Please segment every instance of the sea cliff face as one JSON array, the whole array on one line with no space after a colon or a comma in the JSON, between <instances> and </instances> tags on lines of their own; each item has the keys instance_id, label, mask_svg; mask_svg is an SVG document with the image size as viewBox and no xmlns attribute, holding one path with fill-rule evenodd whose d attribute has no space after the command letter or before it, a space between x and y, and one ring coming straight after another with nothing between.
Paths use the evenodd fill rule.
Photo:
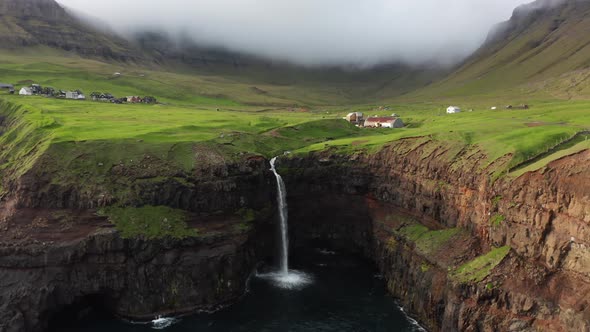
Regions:
<instances>
[{"instance_id":1,"label":"sea cliff face","mask_svg":"<svg viewBox=\"0 0 590 332\"><path fill-rule=\"evenodd\" d=\"M339 153L331 151L279 159L278 166L287 186L290 217L291 244L295 247L313 244L363 254L377 264L393 296L398 297L408 311L432 331L589 331L590 313L587 300L590 291L588 223L590 219L590 150L556 160L542 169L516 177L498 175L510 158L490 162L475 148L458 149L424 137L395 141L377 153ZM124 317L149 318L158 313L178 313L211 308L236 300L245 289L245 281L259 259L274 256L274 215L260 212L275 209L274 182L265 159L245 156L237 161L218 160L190 173L174 170L163 178L149 169L165 170L153 156L148 156L133 165L113 165L105 177L114 183L127 178L129 191L120 192L121 185L97 185L55 184L54 175L36 167L12 184L2 203L2 247L0 251L1 296L0 326L7 330L41 331L58 312L88 297ZM165 205L189 211L194 218L189 225L200 230L199 236L183 239L125 239L103 218L94 214L96 208L124 199L125 204ZM250 210L256 218L246 225L239 211Z\"/></svg>"},{"instance_id":2,"label":"sea cliff face","mask_svg":"<svg viewBox=\"0 0 590 332\"><path fill-rule=\"evenodd\" d=\"M508 175L495 179L497 170L503 167L508 158L491 163L477 150L458 150L435 141L421 138L397 141L376 154L362 153L343 155L327 151L301 158L292 158L285 162L284 173L291 196L301 208L309 204L329 207L330 217L317 219L343 229L351 210L364 212L362 218L352 218L369 222L371 232L369 257L375 260L383 273L393 294L401 299L402 303L427 326L434 331L472 331L481 330L524 331L586 331L590 329L590 311L587 300L590 291L588 223L590 219L590 150L554 161L542 169L514 178ZM352 244L360 232L348 233ZM505 256L493 257L504 248L509 250ZM419 231L417 223L434 232ZM337 203L332 197L347 195ZM490 265L482 268L479 263Z\"/></svg>"},{"instance_id":3,"label":"sea cliff face","mask_svg":"<svg viewBox=\"0 0 590 332\"><path fill-rule=\"evenodd\" d=\"M257 248L266 245L264 241L255 241L256 224L267 223L271 217L272 185L264 158L246 156L233 162L206 163L201 160L199 168L190 173L170 168L170 176L162 176L160 162L146 154L145 159L132 166L116 164L106 171L108 181L98 185L82 179L78 182L56 180L58 172L45 167L53 157L43 156L31 170L14 182L5 182L10 192L0 203L0 331L42 331L63 314L70 314L74 319L88 307L98 307L118 316L139 320L151 320L157 315L174 315L214 309L237 300L245 292L246 282L257 262ZM169 236L139 235L125 238L98 210L112 204L123 206L166 206L185 211L187 227L194 233L179 239Z\"/></svg>"},{"instance_id":4,"label":"sea cliff face","mask_svg":"<svg viewBox=\"0 0 590 332\"><path fill-rule=\"evenodd\" d=\"M241 295L254 261L254 252L248 243L248 234L216 236L178 240L123 240L114 229L102 229L81 239L63 243L38 243L25 246L5 247L0 248L0 279L1 299L0 314L1 320L0 331L28 331L45 330L53 317L70 306L83 305L89 301L121 316L134 319L153 319L156 314L179 314L201 310L211 310L235 300ZM77 319L73 313L68 319Z\"/></svg>"}]
</instances>

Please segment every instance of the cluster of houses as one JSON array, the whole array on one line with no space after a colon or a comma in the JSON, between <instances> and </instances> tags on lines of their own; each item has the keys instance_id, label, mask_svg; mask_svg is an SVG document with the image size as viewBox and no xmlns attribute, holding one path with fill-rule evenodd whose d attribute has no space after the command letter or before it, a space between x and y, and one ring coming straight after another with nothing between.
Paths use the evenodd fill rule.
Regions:
<instances>
[{"instance_id":1,"label":"cluster of houses","mask_svg":"<svg viewBox=\"0 0 590 332\"><path fill-rule=\"evenodd\" d=\"M155 97L149 96L142 97L138 96L129 96L118 98L109 93L93 92L91 95L92 100L95 101L109 102L118 104L129 103L140 103L153 104L157 103L157 99Z\"/></svg>"},{"instance_id":2,"label":"cluster of houses","mask_svg":"<svg viewBox=\"0 0 590 332\"><path fill-rule=\"evenodd\" d=\"M43 87L38 84L32 84L32 86L20 88L19 95L28 96L35 95L65 99L82 100L86 100L86 97L82 91L78 90L67 91L59 90L49 87ZM157 99L151 96L140 97L138 96L130 96L118 98L109 93L93 92L90 96L93 101L109 102L118 104L129 103L145 103L152 104L157 103ZM14 88L10 85L6 85L12 87L9 93L14 93ZM0 82L0 88L4 87Z\"/></svg>"},{"instance_id":3,"label":"cluster of houses","mask_svg":"<svg viewBox=\"0 0 590 332\"><path fill-rule=\"evenodd\" d=\"M372 116L365 119L363 113L359 112L353 112L348 114L345 118L347 121L360 127L369 128L403 128L405 125L402 120L397 114L392 114L392 116Z\"/></svg>"},{"instance_id":4,"label":"cluster of houses","mask_svg":"<svg viewBox=\"0 0 590 332\"><path fill-rule=\"evenodd\" d=\"M68 99L85 100L86 98L84 94L79 90L68 91L60 90L56 90L50 87L43 87L38 84L33 84L28 87L24 87L19 90L19 95L27 96L36 95L59 98Z\"/></svg>"}]
</instances>

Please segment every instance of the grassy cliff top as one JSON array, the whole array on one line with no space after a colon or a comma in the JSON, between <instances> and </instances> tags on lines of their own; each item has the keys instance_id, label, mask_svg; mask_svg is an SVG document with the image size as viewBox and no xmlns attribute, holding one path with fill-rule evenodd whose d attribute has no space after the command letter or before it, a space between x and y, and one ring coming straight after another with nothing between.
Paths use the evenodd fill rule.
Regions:
<instances>
[{"instance_id":1,"label":"grassy cliff top","mask_svg":"<svg viewBox=\"0 0 590 332\"><path fill-rule=\"evenodd\" d=\"M424 100L376 102L372 105L345 101L351 98L338 84L323 86L313 81L308 84L280 84L237 75L221 76L186 71L142 68L127 64L107 63L40 50L41 54L0 55L0 81L12 83L18 88L36 83L64 90L81 89L88 95L93 91L108 92L116 96L137 95L153 95L162 103L154 105L134 104L119 105L99 102L63 100L34 96L10 95L0 92L3 102L0 115L7 119L0 141L4 148L0 155L0 169L11 171L12 176L23 175L46 150L63 155L62 160L74 160L77 156L92 154L95 162L100 164L117 163L126 157L134 160L149 152L170 158L188 172L200 162L193 155L195 143L229 157L244 152L270 157L286 151L309 152L334 147L346 152L362 149L377 150L389 142L408 137L425 137L461 148L467 146L478 148L492 161L506 155L512 155L511 167L522 165L528 170L541 167L555 157L589 148L586 134L578 134L590 130L590 101L574 101L540 97L536 94L514 96L510 94L446 98L425 97ZM402 129L359 129L341 119L351 111L362 111L366 116L399 114L407 126ZM452 104L464 109L460 114L446 114L446 107ZM531 109L505 109L504 105L516 105L527 103ZM388 106L388 110L379 110L380 106Z\"/></svg>"}]
</instances>

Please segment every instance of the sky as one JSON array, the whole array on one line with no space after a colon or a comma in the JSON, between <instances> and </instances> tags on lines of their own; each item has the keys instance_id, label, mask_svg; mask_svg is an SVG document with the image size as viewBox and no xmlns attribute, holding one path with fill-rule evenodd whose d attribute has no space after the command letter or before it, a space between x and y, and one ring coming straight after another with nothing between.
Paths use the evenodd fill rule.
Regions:
<instances>
[{"instance_id":1,"label":"sky","mask_svg":"<svg viewBox=\"0 0 590 332\"><path fill-rule=\"evenodd\" d=\"M470 54L482 44L493 25L509 18L515 7L532 0L122 0L58 0L62 5L99 18L123 34L144 30L163 31L174 37L184 35L205 46L222 47L231 50L307 66L326 65L350 65L366 67L384 63L402 62L408 64L421 64L427 62L450 63L457 62Z\"/></svg>"}]
</instances>

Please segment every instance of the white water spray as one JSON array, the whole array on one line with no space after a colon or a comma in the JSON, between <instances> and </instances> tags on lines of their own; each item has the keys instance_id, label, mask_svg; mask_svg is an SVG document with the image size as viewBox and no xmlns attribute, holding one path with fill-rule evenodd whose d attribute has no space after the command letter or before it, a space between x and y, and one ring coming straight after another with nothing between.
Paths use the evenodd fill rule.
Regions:
<instances>
[{"instance_id":1,"label":"white water spray","mask_svg":"<svg viewBox=\"0 0 590 332\"><path fill-rule=\"evenodd\" d=\"M284 182L281 177L276 170L275 163L278 157L275 157L270 160L271 169L274 174L276 178L277 184L277 200L279 209L280 223L281 245L281 249L280 272L285 275L289 275L288 262L288 211L286 199L286 188Z\"/></svg>"}]
</instances>

